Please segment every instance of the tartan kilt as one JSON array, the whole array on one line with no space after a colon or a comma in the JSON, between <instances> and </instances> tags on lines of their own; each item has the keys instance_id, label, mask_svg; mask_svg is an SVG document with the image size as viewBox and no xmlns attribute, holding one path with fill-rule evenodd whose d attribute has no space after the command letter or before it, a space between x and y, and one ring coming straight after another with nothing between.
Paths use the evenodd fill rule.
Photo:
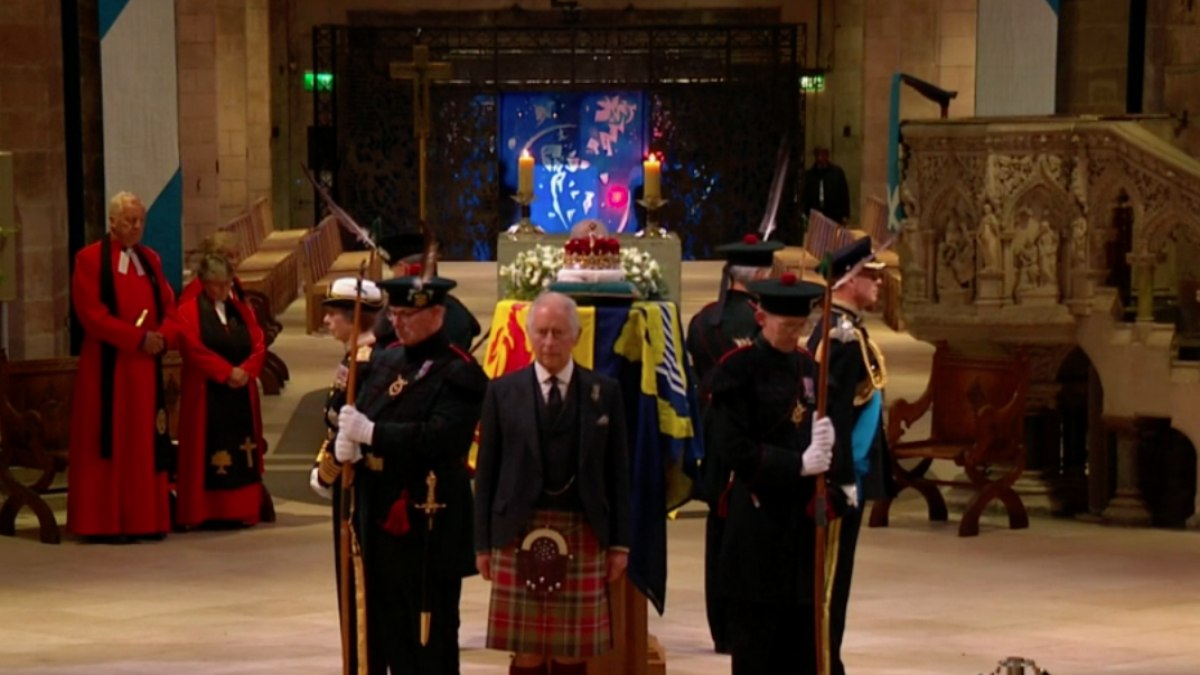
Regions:
<instances>
[{"instance_id":1,"label":"tartan kilt","mask_svg":"<svg viewBox=\"0 0 1200 675\"><path fill-rule=\"evenodd\" d=\"M607 580L607 557L582 512L535 510L529 523L520 535L502 549L493 549L491 559L492 586L488 619L487 647L491 649L564 658L589 658L603 654L611 648L613 641ZM517 572L517 551L527 533L538 528L552 528L564 536L570 557L563 591L541 598L519 584Z\"/></svg>"}]
</instances>

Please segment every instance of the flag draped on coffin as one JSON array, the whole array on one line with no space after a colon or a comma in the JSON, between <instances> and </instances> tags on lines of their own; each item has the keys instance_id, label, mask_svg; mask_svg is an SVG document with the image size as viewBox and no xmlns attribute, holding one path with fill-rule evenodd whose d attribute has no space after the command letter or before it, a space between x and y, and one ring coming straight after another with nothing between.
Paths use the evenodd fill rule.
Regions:
<instances>
[{"instance_id":1,"label":"flag draped on coffin","mask_svg":"<svg viewBox=\"0 0 1200 675\"><path fill-rule=\"evenodd\" d=\"M676 304L640 301L631 307L580 307L581 338L573 354L578 363L619 380L622 387L630 436L630 459L632 498L632 542L628 574L636 587L662 612L664 608L666 580L666 535L667 513L690 499L695 469L704 451L691 412L697 409L694 383L684 350L683 331ZM490 378L514 371L532 362L531 346L525 333L528 303L502 302L497 307L484 367Z\"/></svg>"}]
</instances>

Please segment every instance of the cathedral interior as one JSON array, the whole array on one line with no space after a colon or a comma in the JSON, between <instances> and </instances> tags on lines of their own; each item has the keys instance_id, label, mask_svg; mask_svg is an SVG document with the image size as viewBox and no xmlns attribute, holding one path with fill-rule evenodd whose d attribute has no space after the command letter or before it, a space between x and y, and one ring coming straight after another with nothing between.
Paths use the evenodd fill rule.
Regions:
<instances>
[{"instance_id":1,"label":"cathedral interior","mask_svg":"<svg viewBox=\"0 0 1200 675\"><path fill-rule=\"evenodd\" d=\"M343 348L319 326L324 256L362 247L332 225L306 171L378 238L436 222L445 274L488 335L503 288L496 269L543 235L511 235L509 226L531 218L553 242L585 213L659 256L683 323L717 296L722 270L714 248L763 225L788 247L776 265L809 267L816 227L802 204L803 178L816 148L826 148L850 185L849 227L895 241L880 306L867 321L888 362L887 400L909 402L890 412L897 437L955 439L968 454L905 454L896 467L905 488L889 509L875 506L861 534L844 653L849 672L892 674L992 672L1005 657L1024 656L1052 673L1196 673L1200 596L1188 580L1200 551L1196 451L1200 427L1200 131L1191 127L1189 110L1200 110L1200 9L1190 0L660 0L5 0L0 7L0 313L3 346L0 481L0 526L0 673L333 673L341 664L328 506L306 484L321 430L306 437ZM105 235L108 197L128 188L148 205L147 235L176 291L188 277L188 256L218 229L287 241L283 249L246 248L239 274L271 316L271 364L261 400L267 471L278 521L245 530L197 531L121 548L90 544L61 533L70 474L63 458L79 333L72 320L70 283L74 253ZM668 516L665 612L650 610L647 627L663 659L643 672L710 673L728 670L729 657L713 653L703 607L704 503L691 500ZM460 636L464 673L503 672L509 656L483 649L489 589L477 576L464 582ZM518 199L518 144L540 151L533 206ZM662 204L647 204L646 151L663 153ZM1013 421L981 442L972 421L984 411ZM20 425L28 410L39 412L46 435L32 450ZM632 237L654 222L674 233L660 242ZM421 70L418 45L444 69Z\"/></svg>"}]
</instances>

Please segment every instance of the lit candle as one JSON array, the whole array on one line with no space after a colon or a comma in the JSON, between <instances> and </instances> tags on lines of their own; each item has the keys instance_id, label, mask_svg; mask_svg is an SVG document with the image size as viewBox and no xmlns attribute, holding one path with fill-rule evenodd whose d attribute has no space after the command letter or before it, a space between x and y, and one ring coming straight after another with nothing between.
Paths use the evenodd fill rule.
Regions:
<instances>
[{"instance_id":1,"label":"lit candle","mask_svg":"<svg viewBox=\"0 0 1200 675\"><path fill-rule=\"evenodd\" d=\"M660 161L655 154L650 153L647 158L643 163L644 175L644 187L643 198L647 200L658 200L661 196L661 166Z\"/></svg>"},{"instance_id":2,"label":"lit candle","mask_svg":"<svg viewBox=\"0 0 1200 675\"><path fill-rule=\"evenodd\" d=\"M529 152L528 149L524 149L519 157L518 168L518 193L524 195L531 195L533 192L533 181L534 159Z\"/></svg>"}]
</instances>

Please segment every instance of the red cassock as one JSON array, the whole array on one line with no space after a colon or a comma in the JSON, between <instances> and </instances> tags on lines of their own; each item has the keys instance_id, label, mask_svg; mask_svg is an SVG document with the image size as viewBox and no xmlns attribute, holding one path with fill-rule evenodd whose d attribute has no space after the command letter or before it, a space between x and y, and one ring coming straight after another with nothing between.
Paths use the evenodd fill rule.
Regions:
<instances>
[{"instance_id":1,"label":"red cassock","mask_svg":"<svg viewBox=\"0 0 1200 675\"><path fill-rule=\"evenodd\" d=\"M263 496L262 482L264 443L262 433L258 378L265 360L266 348L264 336L251 308L231 295L226 301L226 315L233 321L235 312L248 333L247 357L233 364L216 351L217 347L206 343L205 332L213 330L214 322L202 320L202 312L212 312L211 305L203 296L197 296L179 305L180 343L183 359L181 414L179 424L179 458L177 482L177 523L184 527L193 527L208 521L230 521L252 524L258 523ZM224 403L244 391L248 395L249 417L253 428L244 442L253 446L239 447L236 440L223 450L220 460L215 462L210 432L224 431L227 421L246 411L235 408L230 415L209 410L209 401ZM244 389L228 389L224 384L235 366L242 368L251 379ZM253 468L253 481L243 480L239 483L221 484L220 476L230 476L234 468Z\"/></svg>"},{"instance_id":2,"label":"red cassock","mask_svg":"<svg viewBox=\"0 0 1200 675\"><path fill-rule=\"evenodd\" d=\"M117 311L112 314L101 298L101 242L93 243L77 252L72 280L72 305L84 331L74 392L69 455L68 532L85 536L138 535L164 534L171 529L167 473L156 470L154 450L158 407L155 394L157 383L156 359L140 349L146 331L159 330L171 345L175 341L174 296L163 275L159 255L141 245L142 263L149 266L157 280L163 315L161 325L156 312L155 289L148 275L140 275L132 263L123 274L119 268L122 247L114 241L111 246L111 261ZM111 458L100 456L102 398L111 398L113 440ZM102 342L116 347L113 390L102 392Z\"/></svg>"}]
</instances>

